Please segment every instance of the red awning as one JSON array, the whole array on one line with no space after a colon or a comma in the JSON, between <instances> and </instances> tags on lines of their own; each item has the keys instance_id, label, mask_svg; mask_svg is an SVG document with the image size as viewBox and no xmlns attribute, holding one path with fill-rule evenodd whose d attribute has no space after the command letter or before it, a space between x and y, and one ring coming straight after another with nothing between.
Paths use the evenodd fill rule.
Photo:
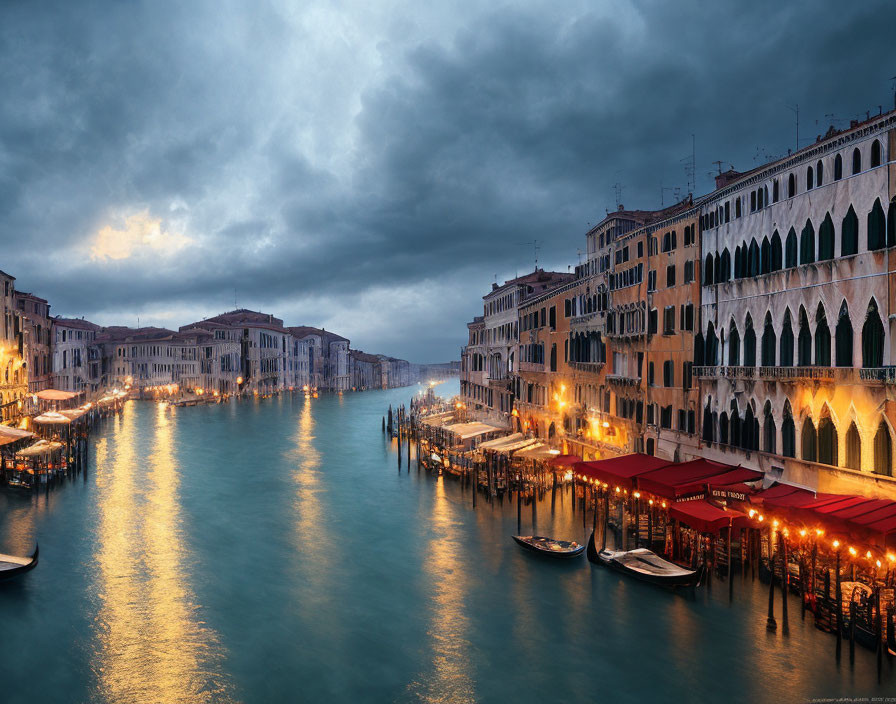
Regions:
<instances>
[{"instance_id":1,"label":"red awning","mask_svg":"<svg viewBox=\"0 0 896 704\"><path fill-rule=\"evenodd\" d=\"M572 466L578 463L582 462L582 458L576 455L568 454L566 455L558 455L549 460L548 464L552 467L563 467Z\"/></svg>"},{"instance_id":2,"label":"red awning","mask_svg":"<svg viewBox=\"0 0 896 704\"><path fill-rule=\"evenodd\" d=\"M574 466L574 470L579 477L607 483L612 487L618 486L630 490L633 486L632 479L639 475L670 464L670 462L650 455L636 453L608 459L589 462L580 462Z\"/></svg>"},{"instance_id":3,"label":"red awning","mask_svg":"<svg viewBox=\"0 0 896 704\"><path fill-rule=\"evenodd\" d=\"M640 490L668 498L676 498L676 487L685 487L708 482L714 477L726 474L738 468L704 459L696 459L688 462L668 465L638 476L637 483ZM742 482L744 475L757 480L764 475L760 472L755 472L751 470L743 470L744 474L739 474Z\"/></svg>"},{"instance_id":4,"label":"red awning","mask_svg":"<svg viewBox=\"0 0 896 704\"><path fill-rule=\"evenodd\" d=\"M690 527L701 532L718 532L721 528L731 527L735 528L750 527L749 517L740 511L719 508L705 501L698 500L694 501L675 503L670 506L670 515Z\"/></svg>"},{"instance_id":5,"label":"red awning","mask_svg":"<svg viewBox=\"0 0 896 704\"><path fill-rule=\"evenodd\" d=\"M689 494L696 494L706 490L707 485L711 488L729 487L733 490L750 495L755 490L743 483L763 479L763 473L739 467L736 467L724 473L693 483L675 487L675 496L685 496Z\"/></svg>"},{"instance_id":6,"label":"red awning","mask_svg":"<svg viewBox=\"0 0 896 704\"><path fill-rule=\"evenodd\" d=\"M776 484L759 493L752 499L760 502L764 505L773 508L777 508L796 507L811 503L816 500L816 496L814 492L797 487L781 484Z\"/></svg>"}]
</instances>

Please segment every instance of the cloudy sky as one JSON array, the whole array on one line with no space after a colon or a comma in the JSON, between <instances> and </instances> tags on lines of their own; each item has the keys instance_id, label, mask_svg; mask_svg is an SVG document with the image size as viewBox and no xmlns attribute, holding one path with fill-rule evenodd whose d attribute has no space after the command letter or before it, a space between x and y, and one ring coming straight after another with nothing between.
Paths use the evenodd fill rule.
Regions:
<instances>
[{"instance_id":1,"label":"cloudy sky","mask_svg":"<svg viewBox=\"0 0 896 704\"><path fill-rule=\"evenodd\" d=\"M85 317L101 324L176 326L239 306L271 311L291 324L324 326L350 337L355 347L421 361L456 359L466 336L465 321L477 313L489 284L532 269L534 240L539 241L539 265L564 271L576 262L588 227L616 205L615 183L627 208L656 208L688 190L684 167L695 135L697 193L709 191L716 159L745 171L796 146L793 106L799 105L801 147L827 128L893 106L895 4L890 0L846 3L820 0L725 2L446 2L191 2L182 3L5 2L0 9L0 268L17 277L17 286L48 298L56 314Z\"/></svg>"}]
</instances>

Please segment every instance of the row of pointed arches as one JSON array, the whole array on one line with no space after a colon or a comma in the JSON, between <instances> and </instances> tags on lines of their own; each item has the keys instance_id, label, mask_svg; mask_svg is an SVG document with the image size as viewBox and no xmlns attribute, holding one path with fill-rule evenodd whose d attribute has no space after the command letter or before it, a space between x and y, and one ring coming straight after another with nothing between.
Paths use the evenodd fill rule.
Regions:
<instances>
[{"instance_id":1,"label":"row of pointed arches","mask_svg":"<svg viewBox=\"0 0 896 704\"><path fill-rule=\"evenodd\" d=\"M745 241L735 248L733 259L728 248L723 249L721 253L708 253L704 261L703 284L709 285L767 274L801 265L835 259L837 235L834 220L828 211L818 229L816 246L816 230L811 219L807 219L798 236L795 228L791 227L784 240L776 229L771 237L765 236L760 244L754 237L749 244ZM867 216L866 241L867 251L873 251L896 245L896 197L891 201L886 214L881 201L878 197ZM850 256L858 253L859 237L859 218L852 205L840 222L840 257Z\"/></svg>"},{"instance_id":2,"label":"row of pointed arches","mask_svg":"<svg viewBox=\"0 0 896 704\"><path fill-rule=\"evenodd\" d=\"M844 436L845 452L840 453L840 435L827 405L824 405L817 420L807 414L799 423L795 420L789 400L785 400L779 429L770 400L766 401L760 416L749 403L741 414L736 401L732 400L728 410L720 413L712 410L712 400L710 396L703 411L702 438L704 442L731 446L747 451L759 451L834 466L841 466L858 471L862 469L863 439L855 419L851 420ZM870 467L874 473L893 477L893 445L892 430L884 418L880 417L873 434L870 446ZM797 427L800 431L797 439Z\"/></svg>"},{"instance_id":3,"label":"row of pointed arches","mask_svg":"<svg viewBox=\"0 0 896 704\"><path fill-rule=\"evenodd\" d=\"M789 307L785 311L779 335L776 331L770 311L766 311L758 350L758 365L763 367L822 366L853 367L858 359L854 360L854 329L847 302L843 299L833 331L821 301L815 311L813 327L805 306L800 306L795 328ZM725 342L725 330L717 337L715 326L709 321L705 340L700 332L695 341L695 365L713 366L718 365L757 367L757 335L751 314L747 313L743 326L743 334L734 318L730 320L727 330L727 346ZM884 366L884 327L876 301L872 297L865 311L861 329L861 367L866 368L878 368Z\"/></svg>"}]
</instances>

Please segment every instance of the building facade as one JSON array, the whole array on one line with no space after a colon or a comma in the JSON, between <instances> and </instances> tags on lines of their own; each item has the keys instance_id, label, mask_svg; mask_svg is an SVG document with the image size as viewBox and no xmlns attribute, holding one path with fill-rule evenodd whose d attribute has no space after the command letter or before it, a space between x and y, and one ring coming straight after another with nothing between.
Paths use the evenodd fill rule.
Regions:
<instances>
[{"instance_id":1,"label":"building facade","mask_svg":"<svg viewBox=\"0 0 896 704\"><path fill-rule=\"evenodd\" d=\"M701 334L696 371L702 391L701 455L760 469L783 481L827 492L893 494L893 446L896 421L893 327L896 253L896 199L893 156L896 150L896 113L888 113L839 133L832 131L812 146L746 174L728 173L719 178L719 188L703 201L701 211L703 272Z\"/></svg>"}]
</instances>

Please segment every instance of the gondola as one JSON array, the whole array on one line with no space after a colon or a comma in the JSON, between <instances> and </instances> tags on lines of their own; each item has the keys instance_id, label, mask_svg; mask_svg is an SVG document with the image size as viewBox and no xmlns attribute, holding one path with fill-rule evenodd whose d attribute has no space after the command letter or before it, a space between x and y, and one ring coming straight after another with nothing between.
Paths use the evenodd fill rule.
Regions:
<instances>
[{"instance_id":1,"label":"gondola","mask_svg":"<svg viewBox=\"0 0 896 704\"><path fill-rule=\"evenodd\" d=\"M39 548L37 544L34 551L30 557L22 557L0 554L0 580L6 580L20 575L33 569L38 564Z\"/></svg>"},{"instance_id":2,"label":"gondola","mask_svg":"<svg viewBox=\"0 0 896 704\"><path fill-rule=\"evenodd\" d=\"M591 561L607 566L643 581L662 586L673 587L695 587L700 581L702 569L690 570L663 559L648 549L643 548L627 551L613 551L604 549L597 551L594 545L594 534L592 533L588 545L588 556Z\"/></svg>"},{"instance_id":3,"label":"gondola","mask_svg":"<svg viewBox=\"0 0 896 704\"><path fill-rule=\"evenodd\" d=\"M559 559L567 559L576 557L582 554L585 550L586 546L572 541L558 540L541 536L515 536L512 538L523 548L541 555Z\"/></svg>"}]
</instances>

